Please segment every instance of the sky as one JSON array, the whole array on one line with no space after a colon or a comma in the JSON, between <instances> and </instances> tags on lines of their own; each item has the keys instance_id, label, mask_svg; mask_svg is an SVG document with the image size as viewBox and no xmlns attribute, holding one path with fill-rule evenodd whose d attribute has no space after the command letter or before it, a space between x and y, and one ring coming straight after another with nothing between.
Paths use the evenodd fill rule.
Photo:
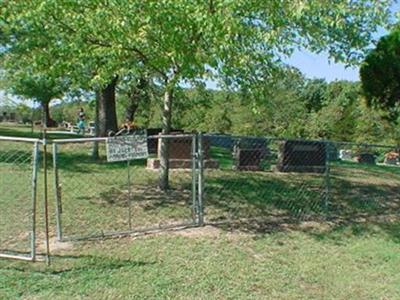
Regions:
<instances>
[{"instance_id":1,"label":"sky","mask_svg":"<svg viewBox=\"0 0 400 300\"><path fill-rule=\"evenodd\" d=\"M330 62L327 53L315 54L304 50L302 51L296 51L293 55L287 62L289 64L299 69L306 77L311 78L323 78L330 82L336 80L340 80L359 81L359 69L356 67L351 67L346 68L345 64Z\"/></svg>"},{"instance_id":2,"label":"sky","mask_svg":"<svg viewBox=\"0 0 400 300\"><path fill-rule=\"evenodd\" d=\"M336 80L342 80L359 81L359 67L346 68L344 64L338 63L330 62L327 53L316 54L303 50L301 51L296 51L290 59L288 59L287 63L297 68L309 78L325 78L328 82ZM388 33L385 29L381 28L374 35L374 39L378 40L379 38ZM400 13L400 0L398 0L392 7L391 9L394 14Z\"/></svg>"}]
</instances>

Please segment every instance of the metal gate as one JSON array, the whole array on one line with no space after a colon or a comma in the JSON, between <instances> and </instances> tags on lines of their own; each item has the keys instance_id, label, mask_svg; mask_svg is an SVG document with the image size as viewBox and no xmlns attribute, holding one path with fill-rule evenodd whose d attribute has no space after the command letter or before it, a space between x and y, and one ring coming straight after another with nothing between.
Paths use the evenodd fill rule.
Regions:
<instances>
[{"instance_id":1,"label":"metal gate","mask_svg":"<svg viewBox=\"0 0 400 300\"><path fill-rule=\"evenodd\" d=\"M36 139L5 137L0 137L0 258L7 258L32 261L36 261L37 213L37 182L39 163L39 146L42 142Z\"/></svg>"},{"instance_id":2,"label":"metal gate","mask_svg":"<svg viewBox=\"0 0 400 300\"><path fill-rule=\"evenodd\" d=\"M202 189L201 184L202 180L199 165L201 156L197 154L199 149L196 135L160 135L147 137L149 153L149 158L122 162L107 162L106 145L109 138L92 138L57 140L53 140L53 165L57 239L61 241L86 239L151 231L197 225L202 223L202 206L198 196L198 191ZM169 187L165 190L159 189L160 163L157 154L161 141L168 145L169 167L168 177Z\"/></svg>"}]
</instances>

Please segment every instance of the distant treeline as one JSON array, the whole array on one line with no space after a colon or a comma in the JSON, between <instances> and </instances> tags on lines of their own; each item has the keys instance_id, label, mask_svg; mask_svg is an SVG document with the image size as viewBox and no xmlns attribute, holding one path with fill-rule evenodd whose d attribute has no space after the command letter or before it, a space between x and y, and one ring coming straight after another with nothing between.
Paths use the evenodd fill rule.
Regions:
<instances>
[{"instance_id":1,"label":"distant treeline","mask_svg":"<svg viewBox=\"0 0 400 300\"><path fill-rule=\"evenodd\" d=\"M172 123L173 128L180 128L190 131L196 130L206 132L259 136L271 136L338 140L342 141L373 142L396 144L400 141L400 132L396 121L387 119L384 111L368 107L358 82L336 81L328 83L321 79L306 79L298 72L292 70L282 79L273 84L261 88L250 93L239 91L227 91L209 90L203 85L198 85L192 88L179 88L175 94L173 106L174 111ZM138 98L133 115L134 123L140 127L161 127L161 114L162 98L156 86L148 85L148 91ZM87 97L77 100L64 101L51 107L51 117L59 123L63 121L76 122L78 109L84 107L88 120L95 121L95 100ZM117 108L118 121L121 126L125 119L130 101L122 88L117 94ZM28 115L23 119L29 119L32 115L31 110L24 108L24 104L19 104L19 112Z\"/></svg>"}]
</instances>

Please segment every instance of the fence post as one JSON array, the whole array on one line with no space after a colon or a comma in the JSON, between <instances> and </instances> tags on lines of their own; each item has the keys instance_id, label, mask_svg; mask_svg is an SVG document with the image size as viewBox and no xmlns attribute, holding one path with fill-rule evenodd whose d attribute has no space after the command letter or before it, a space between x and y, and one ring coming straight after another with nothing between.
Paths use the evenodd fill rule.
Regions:
<instances>
[{"instance_id":1,"label":"fence post","mask_svg":"<svg viewBox=\"0 0 400 300\"><path fill-rule=\"evenodd\" d=\"M130 165L130 160L127 160L127 171L128 189L128 221L129 231L133 230L132 229L131 216L132 211L131 204L131 182Z\"/></svg>"},{"instance_id":2,"label":"fence post","mask_svg":"<svg viewBox=\"0 0 400 300\"><path fill-rule=\"evenodd\" d=\"M38 142L35 142L33 150L33 157L32 184L32 223L31 244L31 255L32 261L36 261L36 223L37 201L37 183L38 165L39 151L39 147Z\"/></svg>"},{"instance_id":3,"label":"fence post","mask_svg":"<svg viewBox=\"0 0 400 300\"><path fill-rule=\"evenodd\" d=\"M329 210L329 205L331 189L330 176L330 153L329 149L330 143L325 141L326 160L325 167L325 191L324 204L324 208L325 214L328 214Z\"/></svg>"},{"instance_id":4,"label":"fence post","mask_svg":"<svg viewBox=\"0 0 400 300\"><path fill-rule=\"evenodd\" d=\"M198 137L198 190L198 225L200 226L204 225L204 209L203 205L204 187L204 163L203 142L203 135L201 132Z\"/></svg>"},{"instance_id":5,"label":"fence post","mask_svg":"<svg viewBox=\"0 0 400 300\"><path fill-rule=\"evenodd\" d=\"M45 221L45 225L46 247L46 261L49 266L50 264L50 254L49 235L49 229L48 208L48 182L47 173L48 169L47 158L47 146L48 142L46 136L46 129L44 129L43 148L43 155L44 187L44 205Z\"/></svg>"},{"instance_id":6,"label":"fence post","mask_svg":"<svg viewBox=\"0 0 400 300\"><path fill-rule=\"evenodd\" d=\"M59 183L59 178L57 162L58 154L58 145L54 142L52 146L53 161L54 183L55 198L56 202L55 204L56 212L56 229L57 239L58 241L62 241L62 226L61 215L62 211L61 194L61 187Z\"/></svg>"},{"instance_id":7,"label":"fence post","mask_svg":"<svg viewBox=\"0 0 400 300\"><path fill-rule=\"evenodd\" d=\"M197 186L197 157L197 138L196 134L193 134L192 139L192 216L194 223L197 224L198 222L198 215Z\"/></svg>"}]
</instances>

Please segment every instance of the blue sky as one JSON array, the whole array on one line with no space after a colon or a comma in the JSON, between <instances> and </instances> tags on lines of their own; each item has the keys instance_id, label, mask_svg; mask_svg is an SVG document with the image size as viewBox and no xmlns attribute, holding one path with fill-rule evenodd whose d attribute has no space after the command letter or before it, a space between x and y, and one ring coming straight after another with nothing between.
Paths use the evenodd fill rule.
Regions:
<instances>
[{"instance_id":1,"label":"blue sky","mask_svg":"<svg viewBox=\"0 0 400 300\"><path fill-rule=\"evenodd\" d=\"M318 54L314 54L307 51L296 51L293 55L287 62L291 65L298 68L306 77L313 78L323 78L328 81L332 81L338 79L355 81L359 80L359 67L346 68L344 64L338 63L330 62L327 53ZM384 35L388 32L382 28L374 35L374 39L378 39ZM395 14L400 12L400 4L398 0L392 7L392 12Z\"/></svg>"},{"instance_id":2,"label":"blue sky","mask_svg":"<svg viewBox=\"0 0 400 300\"><path fill-rule=\"evenodd\" d=\"M330 62L327 53L318 54L314 54L307 51L296 51L293 55L288 61L288 65L289 64L299 69L306 77L311 78L323 78L330 82L334 80L346 80L355 81L359 80L359 69L356 67L346 68L344 64L338 63Z\"/></svg>"}]
</instances>

